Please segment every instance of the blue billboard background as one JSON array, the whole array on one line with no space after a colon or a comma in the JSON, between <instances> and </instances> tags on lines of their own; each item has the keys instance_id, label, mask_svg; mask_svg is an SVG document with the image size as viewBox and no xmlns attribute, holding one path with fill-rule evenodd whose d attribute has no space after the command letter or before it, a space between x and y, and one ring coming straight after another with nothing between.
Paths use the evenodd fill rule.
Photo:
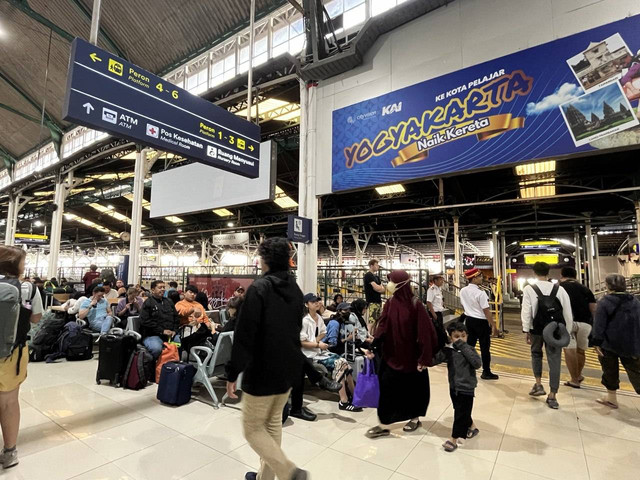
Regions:
<instances>
[{"instance_id":1,"label":"blue billboard background","mask_svg":"<svg viewBox=\"0 0 640 480\"><path fill-rule=\"evenodd\" d=\"M640 143L640 129L637 118L640 76L637 53L640 48L640 15L626 19L525 50L408 87L334 111L332 129L332 188L334 192L492 167L538 159L555 158L625 145ZM615 99L612 109L580 113L581 105L597 98ZM603 48L613 60L599 68L593 59ZM476 110L465 110L475 102ZM484 94L486 103L477 103Z\"/></svg>"}]
</instances>

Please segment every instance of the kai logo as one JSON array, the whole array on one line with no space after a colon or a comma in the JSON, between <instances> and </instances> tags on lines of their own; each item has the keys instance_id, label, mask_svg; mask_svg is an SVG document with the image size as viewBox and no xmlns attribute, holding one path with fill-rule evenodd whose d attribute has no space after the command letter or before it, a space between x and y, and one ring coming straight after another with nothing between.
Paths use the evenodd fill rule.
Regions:
<instances>
[{"instance_id":1,"label":"kai logo","mask_svg":"<svg viewBox=\"0 0 640 480\"><path fill-rule=\"evenodd\" d=\"M398 113L402 111L402 102L399 102L394 104L388 105L382 108L382 116L388 115L394 113Z\"/></svg>"},{"instance_id":2,"label":"kai logo","mask_svg":"<svg viewBox=\"0 0 640 480\"><path fill-rule=\"evenodd\" d=\"M109 59L108 66L108 70L113 73L119 76L123 76L123 64L119 62L112 59Z\"/></svg>"}]
</instances>

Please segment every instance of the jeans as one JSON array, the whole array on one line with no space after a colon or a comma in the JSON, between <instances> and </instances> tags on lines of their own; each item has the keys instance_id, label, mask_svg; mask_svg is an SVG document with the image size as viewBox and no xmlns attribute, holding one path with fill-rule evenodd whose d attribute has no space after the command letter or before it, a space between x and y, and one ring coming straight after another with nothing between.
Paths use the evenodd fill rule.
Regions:
<instances>
[{"instance_id":1,"label":"jeans","mask_svg":"<svg viewBox=\"0 0 640 480\"><path fill-rule=\"evenodd\" d=\"M103 318L96 318L92 320L90 318L88 321L90 329L95 332L99 332L102 334L106 334L112 327L113 321L113 317L108 316Z\"/></svg>"},{"instance_id":2,"label":"jeans","mask_svg":"<svg viewBox=\"0 0 640 480\"><path fill-rule=\"evenodd\" d=\"M468 332L468 338L467 343L474 349L478 340L480 344L483 372L484 373L491 373L491 355L490 351L491 339L491 327L486 319L475 318L466 316L465 322Z\"/></svg>"},{"instance_id":3,"label":"jeans","mask_svg":"<svg viewBox=\"0 0 640 480\"><path fill-rule=\"evenodd\" d=\"M461 438L466 439L469 429L473 423L472 416L471 416L473 407L474 395L461 392L457 393L453 390L450 390L450 396L452 400L454 411L454 421L452 429L452 438Z\"/></svg>"},{"instance_id":4,"label":"jeans","mask_svg":"<svg viewBox=\"0 0 640 480\"><path fill-rule=\"evenodd\" d=\"M162 352L164 341L161 337L157 336L151 336L143 339L143 344L147 349L153 355L154 359L158 358ZM173 337L173 341L180 344L180 338L177 334Z\"/></svg>"},{"instance_id":5,"label":"jeans","mask_svg":"<svg viewBox=\"0 0 640 480\"><path fill-rule=\"evenodd\" d=\"M276 476L280 480L287 480L291 479L296 470L296 466L287 458L281 448L282 430L282 415L283 409L289 397L289 391L284 394L264 396L254 396L244 392L242 401L243 421L243 428L245 437L249 445L260 456L260 468L257 475L257 480L275 480Z\"/></svg>"},{"instance_id":6,"label":"jeans","mask_svg":"<svg viewBox=\"0 0 640 480\"><path fill-rule=\"evenodd\" d=\"M622 363L626 371L630 381L636 393L640 394L640 357L623 357L612 351L608 350L602 349L604 355L599 358L603 373L601 383L609 390L618 390L620 382L619 379L619 363Z\"/></svg>"},{"instance_id":7,"label":"jeans","mask_svg":"<svg viewBox=\"0 0 640 480\"><path fill-rule=\"evenodd\" d=\"M554 347L544 342L542 335L531 334L531 345L532 367L535 378L541 378L543 367L542 363L543 355L542 349L543 343L545 348L549 370L549 385L552 393L557 393L559 388L562 353L562 348L558 347Z\"/></svg>"}]
</instances>

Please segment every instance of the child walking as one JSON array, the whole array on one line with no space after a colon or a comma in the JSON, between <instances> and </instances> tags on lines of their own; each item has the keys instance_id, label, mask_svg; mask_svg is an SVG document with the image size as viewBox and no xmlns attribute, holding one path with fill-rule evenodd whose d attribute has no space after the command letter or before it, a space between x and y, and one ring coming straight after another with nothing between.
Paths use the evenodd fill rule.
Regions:
<instances>
[{"instance_id":1,"label":"child walking","mask_svg":"<svg viewBox=\"0 0 640 480\"><path fill-rule=\"evenodd\" d=\"M467 344L467 329L463 323L456 322L446 327L450 342L435 356L434 364L447 362L450 393L454 410L454 420L451 437L443 445L445 452L454 452L458 447L458 439L469 439L477 436L479 432L472 420L472 413L475 389L477 385L476 370L482 366L482 360L474 348Z\"/></svg>"}]
</instances>

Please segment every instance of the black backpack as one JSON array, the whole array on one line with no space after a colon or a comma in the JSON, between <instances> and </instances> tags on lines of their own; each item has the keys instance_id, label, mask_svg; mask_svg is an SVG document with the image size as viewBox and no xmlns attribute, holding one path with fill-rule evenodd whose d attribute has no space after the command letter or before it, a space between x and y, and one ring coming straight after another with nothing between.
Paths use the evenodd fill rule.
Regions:
<instances>
[{"instance_id":1,"label":"black backpack","mask_svg":"<svg viewBox=\"0 0 640 480\"><path fill-rule=\"evenodd\" d=\"M30 362L36 362L45 361L45 357L49 354L53 352L59 336L67 322L66 316L60 317L51 312L45 312L41 321L41 327L33 337L29 343L29 358Z\"/></svg>"},{"instance_id":2,"label":"black backpack","mask_svg":"<svg viewBox=\"0 0 640 480\"><path fill-rule=\"evenodd\" d=\"M93 343L91 334L84 332L81 326L74 322L69 322L64 327L62 331L59 335L54 346L53 352L47 355L45 359L47 363L51 363L59 358L65 357L69 360L85 360L93 358L92 349Z\"/></svg>"},{"instance_id":3,"label":"black backpack","mask_svg":"<svg viewBox=\"0 0 640 480\"><path fill-rule=\"evenodd\" d=\"M538 306L536 314L533 320L533 326L532 333L539 335L541 335L544 329L549 323L554 322L565 324L562 306L557 296L559 285L555 283L549 295L543 295L541 291L537 285L531 285L538 298Z\"/></svg>"}]
</instances>

